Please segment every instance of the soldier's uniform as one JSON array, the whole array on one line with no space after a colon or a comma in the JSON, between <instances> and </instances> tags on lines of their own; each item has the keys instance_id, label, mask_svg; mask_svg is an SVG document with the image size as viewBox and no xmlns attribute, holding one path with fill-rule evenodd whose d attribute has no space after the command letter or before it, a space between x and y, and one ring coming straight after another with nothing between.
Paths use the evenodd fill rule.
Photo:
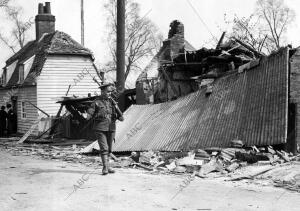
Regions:
<instances>
[{"instance_id":1,"label":"soldier's uniform","mask_svg":"<svg viewBox=\"0 0 300 211\"><path fill-rule=\"evenodd\" d=\"M115 108L112 102L109 98L102 96L100 96L93 102L91 106L94 110L95 112L93 117L94 119L93 130L95 135L98 140L101 155L107 155L112 152L112 143L115 136L116 124L117 114L115 110Z\"/></svg>"},{"instance_id":2,"label":"soldier's uniform","mask_svg":"<svg viewBox=\"0 0 300 211\"><path fill-rule=\"evenodd\" d=\"M111 98L106 95L102 95L97 97L95 101L91 104L91 108L94 112L92 116L93 120L93 129L95 137L97 138L100 149L100 153L103 165L103 171L102 169L103 174L114 173L113 169L109 168L108 156L112 151L112 144L115 137L116 125L116 120L124 117L119 116L117 112L113 102ZM108 84L101 86L100 88L110 85Z\"/></svg>"}]
</instances>

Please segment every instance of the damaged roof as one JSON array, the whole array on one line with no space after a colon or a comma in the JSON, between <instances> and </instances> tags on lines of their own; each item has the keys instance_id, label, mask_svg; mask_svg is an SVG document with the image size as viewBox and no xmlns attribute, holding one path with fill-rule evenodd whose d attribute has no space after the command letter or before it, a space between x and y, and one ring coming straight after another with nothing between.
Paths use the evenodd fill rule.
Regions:
<instances>
[{"instance_id":1,"label":"damaged roof","mask_svg":"<svg viewBox=\"0 0 300 211\"><path fill-rule=\"evenodd\" d=\"M67 34L59 31L54 32L49 34L44 35L40 40L36 40L28 42L24 47L6 61L6 67L7 67L14 62L18 60L18 62L12 75L6 86L7 87L13 86L18 84L19 74L18 69L18 65L24 61L35 55L34 61L28 74L22 85L30 85L35 82L35 77L39 75L41 71L45 61L47 55L79 55L90 56L93 60L93 55L91 51L80 44L73 39Z\"/></svg>"},{"instance_id":2,"label":"damaged roof","mask_svg":"<svg viewBox=\"0 0 300 211\"><path fill-rule=\"evenodd\" d=\"M210 147L226 147L230 146L230 141L234 139L242 140L246 146L258 145L256 146L271 145L285 143L287 138L287 116L288 94L288 48L284 48L268 57L262 57L259 65L251 69L241 73L235 72L217 79L213 83L212 93L207 96L205 88L173 101L159 104L149 105L133 105L124 113L125 121L118 123L114 151L144 151L148 150L171 151L187 151L191 149Z\"/></svg>"},{"instance_id":3,"label":"damaged roof","mask_svg":"<svg viewBox=\"0 0 300 211\"><path fill-rule=\"evenodd\" d=\"M255 53L233 40L229 40L218 48L216 49L208 49L204 47L198 50L188 51L184 54L179 55L173 60L174 64L174 65L182 63L187 63L202 62L211 64L224 62L225 63L234 62L234 64L238 66L258 58L263 55L259 55L256 58Z\"/></svg>"},{"instance_id":4,"label":"damaged roof","mask_svg":"<svg viewBox=\"0 0 300 211\"><path fill-rule=\"evenodd\" d=\"M160 56L164 54L168 50L168 46L167 45L163 45L160 49L158 53L153 57L149 63L144 69L138 77L136 81L140 81L147 80L147 79L149 76L150 75L155 75L156 78L158 75L159 59ZM188 41L184 39L184 51L195 51L195 49Z\"/></svg>"}]
</instances>

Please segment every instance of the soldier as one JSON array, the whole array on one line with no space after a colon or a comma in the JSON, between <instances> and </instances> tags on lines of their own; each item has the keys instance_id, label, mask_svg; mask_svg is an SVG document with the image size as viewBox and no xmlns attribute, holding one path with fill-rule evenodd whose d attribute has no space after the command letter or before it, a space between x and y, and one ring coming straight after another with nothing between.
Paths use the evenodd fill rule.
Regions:
<instances>
[{"instance_id":1,"label":"soldier","mask_svg":"<svg viewBox=\"0 0 300 211\"><path fill-rule=\"evenodd\" d=\"M93 129L94 134L97 138L100 149L101 160L103 164L103 168L102 172L104 176L109 173L116 173L113 169L109 167L108 159L108 155L112 152L112 143L114 139L115 135L116 127L116 123L115 123L117 119L121 121L124 120L121 112L117 112L115 102L111 97L111 92L115 91L113 84L108 83L100 86L101 91L101 95L97 97L95 101L92 103L91 107L88 112L94 120Z\"/></svg>"},{"instance_id":2,"label":"soldier","mask_svg":"<svg viewBox=\"0 0 300 211\"><path fill-rule=\"evenodd\" d=\"M5 133L7 122L7 118L8 114L7 113L5 110L5 106L1 106L0 115L0 137L3 137Z\"/></svg>"}]
</instances>

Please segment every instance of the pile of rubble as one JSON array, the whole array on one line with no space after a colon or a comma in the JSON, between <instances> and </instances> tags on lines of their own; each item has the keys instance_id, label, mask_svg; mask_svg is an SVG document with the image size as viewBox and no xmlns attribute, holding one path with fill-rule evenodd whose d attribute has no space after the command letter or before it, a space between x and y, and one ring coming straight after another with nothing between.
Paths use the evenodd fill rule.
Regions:
<instances>
[{"instance_id":1,"label":"pile of rubble","mask_svg":"<svg viewBox=\"0 0 300 211\"><path fill-rule=\"evenodd\" d=\"M270 146L262 147L244 147L242 141L238 140L233 140L230 148L212 148L192 150L189 152L156 152L152 151L142 152L132 152L130 156L123 155L117 156L111 155L111 163L114 167L125 168L141 168L151 172L171 174L181 174L190 173L201 178L211 178L224 177L225 180L234 181L245 179L258 179L271 181L276 186L284 187L292 190L300 192L300 155L294 155L281 150L277 150ZM96 141L86 147L84 146L73 144L55 146L52 144L16 144L16 140L10 140L6 142L1 142L2 148L14 155L36 156L48 159L73 163L81 163L88 166L97 166L101 165L101 160L99 156L99 147Z\"/></svg>"},{"instance_id":2,"label":"pile of rubble","mask_svg":"<svg viewBox=\"0 0 300 211\"><path fill-rule=\"evenodd\" d=\"M80 150L85 147L75 144L57 144L57 146L54 144L16 144L16 140L8 140L0 142L0 147L15 156L21 155L26 156L33 156L47 160L51 160L64 161L71 163L81 163L90 166L96 164L98 165L101 164L101 159L97 156L92 156L81 154Z\"/></svg>"},{"instance_id":3,"label":"pile of rubble","mask_svg":"<svg viewBox=\"0 0 300 211\"><path fill-rule=\"evenodd\" d=\"M210 148L203 150L201 149L193 150L189 152L155 152L151 151L143 152L132 152L131 156L127 157L120 157L120 162L122 167L129 166L136 168L141 168L150 171L179 174L188 173L192 173L201 178L210 178L223 177L228 181L235 181L245 179L267 179L272 181L275 186L285 187L291 190L300 191L300 155L294 155L281 150L276 150L269 146L258 148L254 146L249 148L243 148L243 143L239 140L235 140L231 142L232 147L228 148Z\"/></svg>"},{"instance_id":4,"label":"pile of rubble","mask_svg":"<svg viewBox=\"0 0 300 211\"><path fill-rule=\"evenodd\" d=\"M198 171L199 169L199 176L204 176L212 172L218 171L219 172L225 172L230 173L241 167L253 164L260 165L268 165L273 166L277 164L281 164L293 161L300 161L300 156L295 156L291 153L288 153L282 150L275 150L270 146L258 148L254 146L249 148L243 148L243 143L239 140L233 140L231 148L208 148L204 150L201 149L193 150L189 152L155 152L151 151L145 152L133 152L131 156L127 158L132 160L132 165L137 165L141 164L152 170L157 170L170 171L180 173Z\"/></svg>"}]
</instances>

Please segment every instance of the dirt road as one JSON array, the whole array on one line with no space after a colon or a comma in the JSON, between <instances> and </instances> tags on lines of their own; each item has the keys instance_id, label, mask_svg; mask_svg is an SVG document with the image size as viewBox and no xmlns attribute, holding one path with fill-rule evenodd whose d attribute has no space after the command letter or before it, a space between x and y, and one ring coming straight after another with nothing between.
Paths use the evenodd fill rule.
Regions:
<instances>
[{"instance_id":1,"label":"dirt road","mask_svg":"<svg viewBox=\"0 0 300 211\"><path fill-rule=\"evenodd\" d=\"M177 192L179 188L186 176L166 175L155 175L141 170L129 169L118 169L116 174L107 176L103 176L96 172L89 173L95 169L78 164L74 164L60 161L52 161L42 160L26 156L13 156L4 151L0 151L1 166L0 173L0 204L1 210L52 211L85 211L91 210L106 211L110 210L117 211L128 210L132 211L151 210L260 210L300 210L300 194L279 188L258 186L253 184L224 182L219 180L204 180L197 177L173 199L172 198Z\"/></svg>"}]
</instances>

